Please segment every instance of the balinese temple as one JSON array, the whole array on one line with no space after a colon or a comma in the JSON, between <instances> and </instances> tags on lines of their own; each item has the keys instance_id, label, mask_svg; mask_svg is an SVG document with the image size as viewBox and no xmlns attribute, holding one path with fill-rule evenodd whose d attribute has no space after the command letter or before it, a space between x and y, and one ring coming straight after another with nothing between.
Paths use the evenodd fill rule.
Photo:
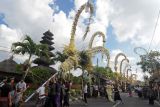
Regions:
<instances>
[{"instance_id":1,"label":"balinese temple","mask_svg":"<svg viewBox=\"0 0 160 107\"><path fill-rule=\"evenodd\" d=\"M42 44L46 44L48 47L49 51L48 55L50 56L48 57L42 55L41 57L40 57L34 60L34 63L38 65L39 66L44 66L49 67L49 66L54 64L54 60L53 59L55 55L50 51L53 51L55 49L52 45L55 43L51 40L55 39L52 37L54 36L49 30L44 33L42 34L45 36L43 36L41 41L39 42Z\"/></svg>"}]
</instances>

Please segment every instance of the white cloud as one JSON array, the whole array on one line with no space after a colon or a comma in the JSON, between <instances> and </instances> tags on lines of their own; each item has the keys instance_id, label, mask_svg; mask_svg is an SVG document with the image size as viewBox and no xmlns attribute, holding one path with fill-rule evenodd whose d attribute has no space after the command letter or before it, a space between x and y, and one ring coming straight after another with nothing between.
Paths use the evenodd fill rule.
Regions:
<instances>
[{"instance_id":1,"label":"white cloud","mask_svg":"<svg viewBox=\"0 0 160 107\"><path fill-rule=\"evenodd\" d=\"M52 0L18 0L15 2L11 0L1 0L0 3L0 13L4 13L5 17L5 21L8 25L9 26L1 25L1 29L0 34L1 32L0 38L4 38L6 39L5 42L5 46L10 47L13 42L20 41L22 37L21 32L23 35L27 34L29 35L34 39L32 40L38 41L41 39L42 35L45 31L49 29L54 33L56 50L62 50L65 44L68 44L70 39L70 34L71 28L75 14L79 7L87 1L87 0L80 1L78 0L75 1L75 10L70 10L68 18L66 15L63 11L58 12L53 15L54 11L58 11L57 10L56 8L51 9L48 4L51 3L55 6L57 7ZM86 41L82 41L82 37L84 33L85 28L83 22L82 24L82 20L88 16L85 12L82 12L82 16L80 16L80 19L77 26L76 36L75 38L77 46L79 49L83 49L88 47L88 42L91 35L97 31L102 31L105 35L106 31L106 27L108 26L108 18L107 20L108 15L106 15L106 11L108 11L108 6L101 4L98 0L96 3L96 9L97 7L96 13L93 19L94 19L94 23L92 23L90 31L87 38L86 37ZM99 41L95 44L100 45L102 44ZM103 0L103 3L107 3L108 0L107 1ZM3 42L2 39L1 40L0 42ZM20 31L21 33L19 34Z\"/></svg>"},{"instance_id":2,"label":"white cloud","mask_svg":"<svg viewBox=\"0 0 160 107\"><path fill-rule=\"evenodd\" d=\"M153 34L153 30L156 22L159 9L160 5L160 1L158 0L124 0L116 1L118 0L113 0L109 3L112 8L110 12L109 19L110 20L113 27L118 40L119 41L121 42L130 40L132 44L140 46L141 45L146 45L148 46L150 41ZM158 33L159 33L160 26L157 26L156 34L152 44L153 46L152 48L158 44L158 41L160 41Z\"/></svg>"},{"instance_id":3,"label":"white cloud","mask_svg":"<svg viewBox=\"0 0 160 107\"><path fill-rule=\"evenodd\" d=\"M7 50L10 50L11 44L11 43L19 41L21 37L21 34L15 29L11 29L7 27L7 26L2 24L1 26L0 24L0 38L1 42L0 40L0 46L6 47Z\"/></svg>"},{"instance_id":4,"label":"white cloud","mask_svg":"<svg viewBox=\"0 0 160 107\"><path fill-rule=\"evenodd\" d=\"M0 3L0 13L4 13L5 17L5 21L9 26L11 28L15 29L19 29L25 34L31 35L33 39L38 41L42 35L42 33L49 29L52 23L53 18L52 17L53 12L55 12L47 5L52 1L50 0L17 0L16 2L11 0L1 0Z\"/></svg>"}]
</instances>

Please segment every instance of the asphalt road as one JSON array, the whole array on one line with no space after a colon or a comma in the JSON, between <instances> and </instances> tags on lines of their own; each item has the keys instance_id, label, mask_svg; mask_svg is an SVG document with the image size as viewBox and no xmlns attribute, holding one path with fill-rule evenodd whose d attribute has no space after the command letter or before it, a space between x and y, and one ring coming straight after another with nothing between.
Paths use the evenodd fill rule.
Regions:
<instances>
[{"instance_id":1,"label":"asphalt road","mask_svg":"<svg viewBox=\"0 0 160 107\"><path fill-rule=\"evenodd\" d=\"M115 107L160 107L158 104L153 105L155 106L151 106L148 104L148 100L144 100L139 98L135 95L132 97L128 97L128 95L126 94L121 94L124 104L120 104ZM93 99L88 99L88 105L83 105L85 104L81 101L76 102L73 104L71 104L71 107L113 107L114 103L108 102L107 103L106 99L102 98L91 98Z\"/></svg>"}]
</instances>

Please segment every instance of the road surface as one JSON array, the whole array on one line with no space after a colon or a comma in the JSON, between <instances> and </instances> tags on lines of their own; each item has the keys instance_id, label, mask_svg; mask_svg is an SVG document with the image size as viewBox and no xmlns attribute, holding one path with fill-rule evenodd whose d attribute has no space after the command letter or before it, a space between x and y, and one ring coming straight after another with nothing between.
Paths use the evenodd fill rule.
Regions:
<instances>
[{"instance_id":1,"label":"road surface","mask_svg":"<svg viewBox=\"0 0 160 107\"><path fill-rule=\"evenodd\" d=\"M121 95L123 100L124 104L120 104L115 107L160 107L158 104L156 104L153 106L148 105L148 100L145 100L141 99L134 95L133 97L128 97L128 96L127 94L123 94ZM106 99L102 98L90 98L92 99L88 99L88 105L84 105L84 104L82 101L78 101L73 104L71 104L71 107L113 107L114 104L110 102L107 102Z\"/></svg>"}]
</instances>

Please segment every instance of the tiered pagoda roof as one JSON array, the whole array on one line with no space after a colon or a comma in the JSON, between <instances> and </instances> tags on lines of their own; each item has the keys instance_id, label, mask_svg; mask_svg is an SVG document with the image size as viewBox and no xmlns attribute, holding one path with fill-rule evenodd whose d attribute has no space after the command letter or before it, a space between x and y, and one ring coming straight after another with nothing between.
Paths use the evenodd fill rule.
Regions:
<instances>
[{"instance_id":1,"label":"tiered pagoda roof","mask_svg":"<svg viewBox=\"0 0 160 107\"><path fill-rule=\"evenodd\" d=\"M48 66L52 64L53 62L53 58L55 55L50 51L53 51L55 49L52 45L55 43L51 40L54 40L53 36L54 36L49 30L44 33L42 34L45 36L43 36L41 41L39 42L42 44L44 44L48 46L49 52L48 51L49 58L48 58L43 55L41 57L34 60L34 63L39 65Z\"/></svg>"}]
</instances>

